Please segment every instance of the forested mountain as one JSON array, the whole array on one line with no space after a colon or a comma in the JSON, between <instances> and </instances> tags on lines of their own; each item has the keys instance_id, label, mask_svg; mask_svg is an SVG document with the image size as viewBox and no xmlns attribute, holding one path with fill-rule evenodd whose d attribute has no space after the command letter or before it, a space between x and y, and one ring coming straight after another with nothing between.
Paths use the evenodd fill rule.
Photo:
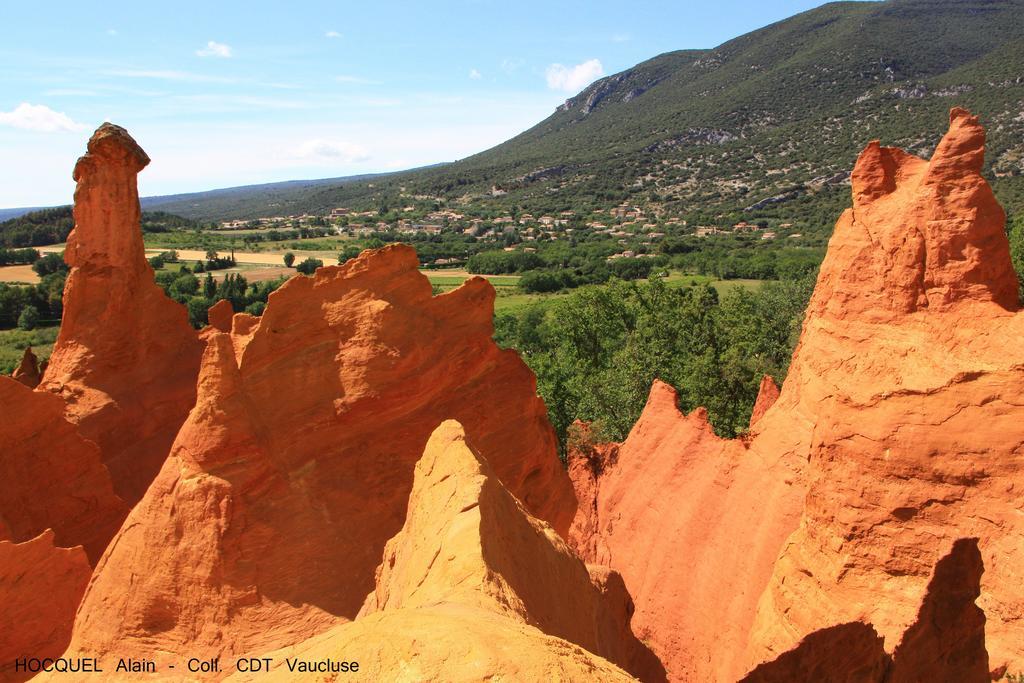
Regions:
<instances>
[{"instance_id":1,"label":"forested mountain","mask_svg":"<svg viewBox=\"0 0 1024 683\"><path fill-rule=\"evenodd\" d=\"M678 215L694 222L766 218L793 222L796 230L821 234L829 231L838 211L848 203L847 171L864 143L876 138L927 156L936 142L951 106L965 106L980 116L990 133L986 172L1004 205L1013 213L1024 209L1024 27L1024 0L892 0L831 3L739 37L711 50L687 50L664 54L593 84L533 128L492 149L451 164L365 179L274 187L273 195L257 191L194 197L156 204L161 209L200 219L246 218L277 213L321 212L336 206L394 206L405 194L436 195L452 203L473 203L502 212L515 208L533 213L606 207L629 201L644 206L649 214Z\"/></svg>"}]
</instances>

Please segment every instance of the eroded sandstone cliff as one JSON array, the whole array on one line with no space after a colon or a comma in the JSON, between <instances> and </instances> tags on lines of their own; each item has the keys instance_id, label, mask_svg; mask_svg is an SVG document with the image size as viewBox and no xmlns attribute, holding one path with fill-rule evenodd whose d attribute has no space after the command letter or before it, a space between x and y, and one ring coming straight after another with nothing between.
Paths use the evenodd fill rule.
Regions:
<instances>
[{"instance_id":1,"label":"eroded sandstone cliff","mask_svg":"<svg viewBox=\"0 0 1024 683\"><path fill-rule=\"evenodd\" d=\"M208 329L196 403L158 477L135 509L98 569L77 618L73 650L100 654L153 647L198 656L282 647L355 616L372 584L385 542L402 527L413 479L413 469L432 430L445 419L457 418L488 459L501 482L534 514L565 533L575 505L569 481L557 458L555 439L530 372L514 352L500 350L491 339L493 289L484 279L474 279L452 292L435 298L411 248L397 245L370 252L342 266L321 268L314 277L295 277L271 295L263 317L234 316L235 335Z\"/></svg>"},{"instance_id":2,"label":"eroded sandstone cliff","mask_svg":"<svg viewBox=\"0 0 1024 683\"><path fill-rule=\"evenodd\" d=\"M29 361L18 380L0 377L0 602L0 669L16 655L66 654L110 658L273 656L276 661L348 657L364 663L361 679L695 680L982 681L993 671L1024 671L1024 516L1020 501L1024 432L1024 332L1000 209L980 173L985 135L974 116L954 109L949 130L930 162L872 143L852 174L854 205L837 223L783 390L765 377L747 435L731 441L714 435L703 409L681 414L673 387L656 381L644 411L624 443L580 446L562 470L535 379L514 352L500 350L491 339L494 291L482 278L435 297L410 248L394 245L289 281L272 295L262 317L236 313L224 302L210 309L210 326L198 334L153 282L139 232L135 175L149 160L124 130L105 124L76 168L76 228L69 245L64 327L38 389Z\"/></svg>"},{"instance_id":3,"label":"eroded sandstone cliff","mask_svg":"<svg viewBox=\"0 0 1024 683\"><path fill-rule=\"evenodd\" d=\"M663 680L663 669L647 648L634 637L628 624L632 606L619 576L603 567L586 567L549 525L531 516L500 482L485 459L473 449L461 425L449 420L435 429L417 466L405 525L386 545L374 587L356 620L279 655L315 660L336 652L368 652L365 680L390 679L400 669L409 680L628 680L628 676L601 657L646 680Z\"/></svg>"},{"instance_id":4,"label":"eroded sandstone cliff","mask_svg":"<svg viewBox=\"0 0 1024 683\"><path fill-rule=\"evenodd\" d=\"M1005 216L981 175L985 133L974 116L955 108L948 131L929 162L872 142L858 160L852 177L854 207L841 216L830 244L781 396L753 425L750 437L742 441L721 441L707 427L700 412L685 417L678 413L668 387L655 386L644 413L623 445L597 447L594 452L615 454L595 467L580 467L593 453L577 453L571 468L578 493L583 493L571 540L584 556L606 563L621 572L637 606L634 627L647 638L673 678L735 680L745 672L803 647L804 654L839 637L883 658L908 661L906 638L932 640L916 664L880 669L894 680L907 680L906 671L926 671L929 661L947 680L980 680L978 653L987 651L992 668L1024 669L1024 563L1022 487L1024 317L1017 314L1017 284L1004 231ZM984 572L977 603L986 618L982 646L959 656L958 642L972 639L973 617L964 619L963 633L927 634L928 626L913 628L929 599L929 579L962 538L975 538Z\"/></svg>"}]
</instances>

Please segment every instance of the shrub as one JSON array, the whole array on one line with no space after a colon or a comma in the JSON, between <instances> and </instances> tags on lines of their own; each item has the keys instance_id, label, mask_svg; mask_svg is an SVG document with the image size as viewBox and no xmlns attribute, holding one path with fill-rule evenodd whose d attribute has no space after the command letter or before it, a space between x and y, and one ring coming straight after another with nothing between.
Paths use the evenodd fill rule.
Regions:
<instances>
[{"instance_id":1,"label":"shrub","mask_svg":"<svg viewBox=\"0 0 1024 683\"><path fill-rule=\"evenodd\" d=\"M40 314L38 310L35 306L28 306L23 309L18 319L18 327L24 330L32 330L38 325L40 318Z\"/></svg>"},{"instance_id":2,"label":"shrub","mask_svg":"<svg viewBox=\"0 0 1024 683\"><path fill-rule=\"evenodd\" d=\"M297 271L305 275L312 275L315 273L316 269L323 266L323 262L322 260L309 257L296 266L295 267Z\"/></svg>"}]
</instances>

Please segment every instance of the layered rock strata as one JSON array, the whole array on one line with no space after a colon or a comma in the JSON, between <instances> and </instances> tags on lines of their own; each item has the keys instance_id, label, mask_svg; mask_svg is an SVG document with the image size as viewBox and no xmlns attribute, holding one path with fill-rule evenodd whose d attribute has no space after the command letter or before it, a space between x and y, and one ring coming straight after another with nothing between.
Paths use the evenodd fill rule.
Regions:
<instances>
[{"instance_id":1,"label":"layered rock strata","mask_svg":"<svg viewBox=\"0 0 1024 683\"><path fill-rule=\"evenodd\" d=\"M828 630L868 643L862 623L883 639L886 658L917 621L933 571L957 539L975 538L985 568L978 605L986 616L985 641L992 668L1024 669L1024 550L1021 508L1023 423L1018 416L1024 401L1024 318L1017 313L1017 286L1004 229L1006 218L981 174L985 133L974 116L955 108L948 131L929 162L872 142L861 155L852 176L854 205L838 220L786 381L774 405L752 420L748 438L727 442L713 435L700 410L682 417L669 388L657 383L638 423L622 445L602 445L574 455L569 467L581 502L570 540L585 557L620 570L637 606L633 628L662 659L674 680L733 680ZM933 662L949 660L951 643L939 639L930 656Z\"/></svg>"}]
</instances>

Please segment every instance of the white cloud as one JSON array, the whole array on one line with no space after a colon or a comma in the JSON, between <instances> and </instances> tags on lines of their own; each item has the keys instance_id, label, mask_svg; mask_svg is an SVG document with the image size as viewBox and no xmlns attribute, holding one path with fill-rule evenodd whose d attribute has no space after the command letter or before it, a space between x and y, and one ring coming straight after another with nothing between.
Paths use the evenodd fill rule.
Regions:
<instances>
[{"instance_id":1,"label":"white cloud","mask_svg":"<svg viewBox=\"0 0 1024 683\"><path fill-rule=\"evenodd\" d=\"M559 90L571 93L577 93L598 78L604 75L604 69L599 59L592 59L571 67L557 63L551 64L545 72L548 88L555 90Z\"/></svg>"},{"instance_id":2,"label":"white cloud","mask_svg":"<svg viewBox=\"0 0 1024 683\"><path fill-rule=\"evenodd\" d=\"M364 147L345 141L336 141L324 139L314 139L303 142L295 150L293 156L308 161L322 163L354 163L368 160L369 156Z\"/></svg>"},{"instance_id":3,"label":"white cloud","mask_svg":"<svg viewBox=\"0 0 1024 683\"><path fill-rule=\"evenodd\" d=\"M228 58L232 57L232 48L228 45L210 40L205 47L197 50L195 54L200 57L209 57Z\"/></svg>"},{"instance_id":4,"label":"white cloud","mask_svg":"<svg viewBox=\"0 0 1024 683\"><path fill-rule=\"evenodd\" d=\"M34 105L23 102L10 112L0 112L0 125L37 132L81 131L86 130L87 126L77 123L65 114L60 112L56 112L44 105Z\"/></svg>"},{"instance_id":5,"label":"white cloud","mask_svg":"<svg viewBox=\"0 0 1024 683\"><path fill-rule=\"evenodd\" d=\"M475 69L470 69L469 74L469 78L473 80L479 80L483 77L479 70Z\"/></svg>"},{"instance_id":6,"label":"white cloud","mask_svg":"<svg viewBox=\"0 0 1024 683\"><path fill-rule=\"evenodd\" d=\"M325 32L325 37L329 39L337 39L343 37L339 32L332 30Z\"/></svg>"}]
</instances>

